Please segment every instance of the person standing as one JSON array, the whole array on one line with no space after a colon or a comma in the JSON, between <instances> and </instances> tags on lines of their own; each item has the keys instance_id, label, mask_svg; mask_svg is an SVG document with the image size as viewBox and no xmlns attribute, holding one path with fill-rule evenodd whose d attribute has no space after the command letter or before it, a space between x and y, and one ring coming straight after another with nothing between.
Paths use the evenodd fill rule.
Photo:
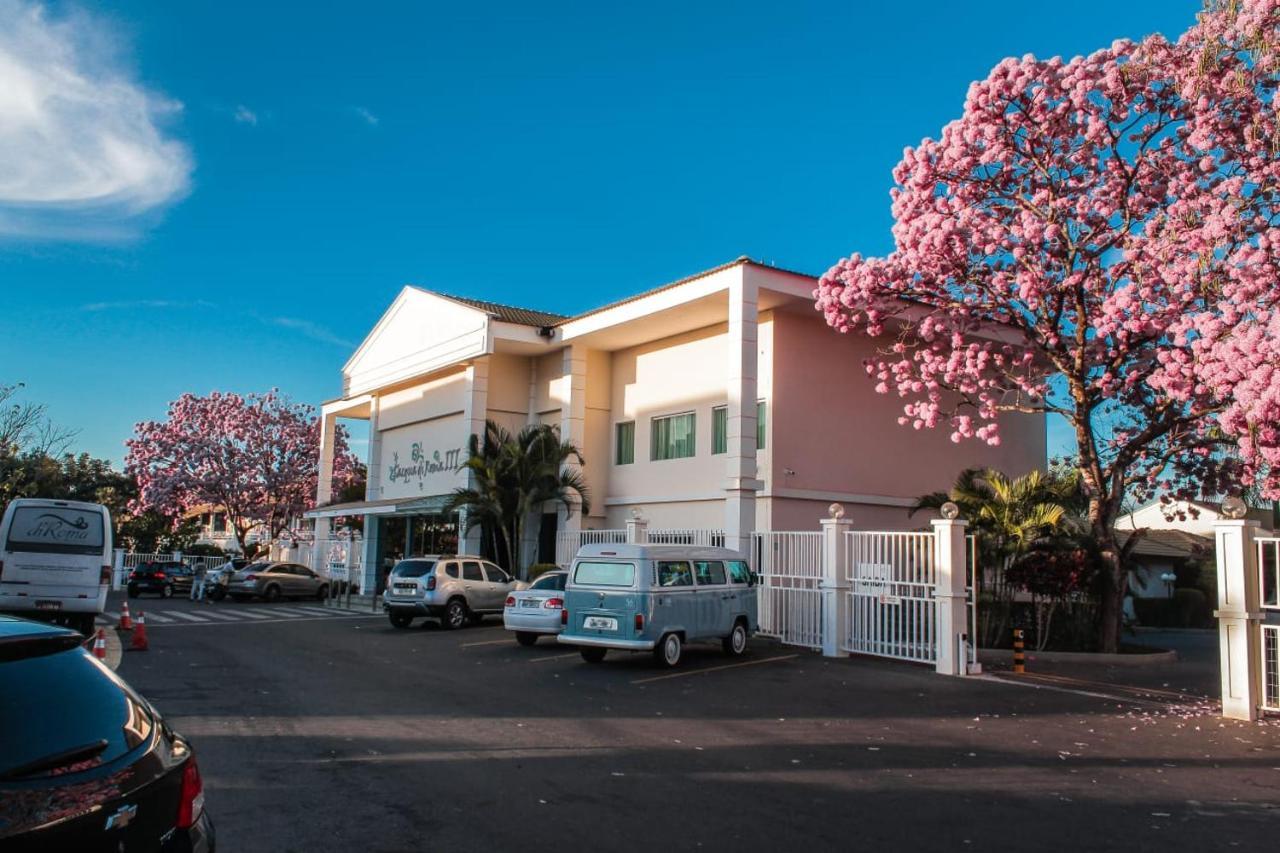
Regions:
<instances>
[{"instance_id":1,"label":"person standing","mask_svg":"<svg viewBox=\"0 0 1280 853\"><path fill-rule=\"evenodd\" d=\"M205 563L201 561L194 569L190 599L194 601L200 601L204 600L205 594L204 584L207 571Z\"/></svg>"}]
</instances>

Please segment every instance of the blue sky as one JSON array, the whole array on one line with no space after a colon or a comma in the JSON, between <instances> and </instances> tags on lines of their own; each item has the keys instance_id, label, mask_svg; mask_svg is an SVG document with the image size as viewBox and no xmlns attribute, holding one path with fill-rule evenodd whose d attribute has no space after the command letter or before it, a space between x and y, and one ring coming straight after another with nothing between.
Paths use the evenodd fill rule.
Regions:
<instances>
[{"instance_id":1,"label":"blue sky","mask_svg":"<svg viewBox=\"0 0 1280 853\"><path fill-rule=\"evenodd\" d=\"M26 382L28 399L45 402L58 423L82 431L76 448L119 461L135 421L163 416L166 402L184 392L281 390L312 404L338 395L341 364L406 282L567 314L745 255L817 274L849 252L882 253L890 247L888 188L902 151L958 115L967 86L1007 54L1073 55L1156 30L1175 36L1191 22L1200 0L1076 0L1037 15L1029 2L804 3L540 4L105 2L86 7L0 0L0 383ZM68 78L80 81L52 123L3 90L40 93ZM57 131L52 139L2 130L16 119ZM1054 428L1050 451L1063 450L1066 434ZM850 382L866 381L850 364Z\"/></svg>"}]
</instances>

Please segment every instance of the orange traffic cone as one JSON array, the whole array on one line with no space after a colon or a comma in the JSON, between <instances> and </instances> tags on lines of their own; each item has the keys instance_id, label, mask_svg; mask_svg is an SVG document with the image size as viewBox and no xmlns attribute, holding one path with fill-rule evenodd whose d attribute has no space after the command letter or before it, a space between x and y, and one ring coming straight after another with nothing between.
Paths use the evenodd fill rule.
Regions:
<instances>
[{"instance_id":1,"label":"orange traffic cone","mask_svg":"<svg viewBox=\"0 0 1280 853\"><path fill-rule=\"evenodd\" d=\"M97 632L93 645L92 652L95 657L101 660L106 658L106 651L105 630L100 628Z\"/></svg>"},{"instance_id":2,"label":"orange traffic cone","mask_svg":"<svg viewBox=\"0 0 1280 853\"><path fill-rule=\"evenodd\" d=\"M146 633L145 622L145 614L140 610L136 623L134 623L130 649L132 651L143 651L148 650L149 646Z\"/></svg>"},{"instance_id":3,"label":"orange traffic cone","mask_svg":"<svg viewBox=\"0 0 1280 853\"><path fill-rule=\"evenodd\" d=\"M124 631L128 631L132 630L133 626L128 604L124 601L119 621L118 630Z\"/></svg>"}]
</instances>

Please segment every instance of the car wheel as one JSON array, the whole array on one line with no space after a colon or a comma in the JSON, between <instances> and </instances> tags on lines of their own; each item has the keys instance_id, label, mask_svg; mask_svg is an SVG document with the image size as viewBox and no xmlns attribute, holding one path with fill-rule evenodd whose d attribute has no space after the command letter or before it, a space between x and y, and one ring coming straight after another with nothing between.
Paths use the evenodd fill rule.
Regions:
<instances>
[{"instance_id":1,"label":"car wheel","mask_svg":"<svg viewBox=\"0 0 1280 853\"><path fill-rule=\"evenodd\" d=\"M266 587L263 593L264 600L268 602L274 602L279 600L281 595L281 591L278 585L273 584Z\"/></svg>"},{"instance_id":2,"label":"car wheel","mask_svg":"<svg viewBox=\"0 0 1280 853\"><path fill-rule=\"evenodd\" d=\"M397 613L389 613L389 620L392 626L396 628L402 629L410 627L413 620L413 616L409 614Z\"/></svg>"},{"instance_id":3,"label":"car wheel","mask_svg":"<svg viewBox=\"0 0 1280 853\"><path fill-rule=\"evenodd\" d=\"M748 637L745 623L738 621L734 626L730 635L722 640L722 644L724 652L729 655L735 657L741 656L746 652L748 643Z\"/></svg>"},{"instance_id":4,"label":"car wheel","mask_svg":"<svg viewBox=\"0 0 1280 853\"><path fill-rule=\"evenodd\" d=\"M85 614L73 618L70 626L79 633L86 637L92 637L95 632L95 616L92 614Z\"/></svg>"},{"instance_id":5,"label":"car wheel","mask_svg":"<svg viewBox=\"0 0 1280 853\"><path fill-rule=\"evenodd\" d=\"M667 668L673 668L679 664L683 654L683 645L680 635L676 633L669 633L663 637L653 652L655 659L659 664Z\"/></svg>"},{"instance_id":6,"label":"car wheel","mask_svg":"<svg viewBox=\"0 0 1280 853\"><path fill-rule=\"evenodd\" d=\"M329 594L329 589L328 585L321 585L317 591L316 596L317 599L322 601L328 598Z\"/></svg>"},{"instance_id":7,"label":"car wheel","mask_svg":"<svg viewBox=\"0 0 1280 853\"><path fill-rule=\"evenodd\" d=\"M173 588L171 584L167 584L163 586L160 594L162 599L168 599L172 597L173 593Z\"/></svg>"},{"instance_id":8,"label":"car wheel","mask_svg":"<svg viewBox=\"0 0 1280 853\"><path fill-rule=\"evenodd\" d=\"M589 663L595 664L603 662L607 654L607 649L592 647L583 647L580 651L583 660Z\"/></svg>"},{"instance_id":9,"label":"car wheel","mask_svg":"<svg viewBox=\"0 0 1280 853\"><path fill-rule=\"evenodd\" d=\"M518 643L522 646L528 647L533 646L536 644L538 638L537 634L529 632L516 632L515 637Z\"/></svg>"},{"instance_id":10,"label":"car wheel","mask_svg":"<svg viewBox=\"0 0 1280 853\"><path fill-rule=\"evenodd\" d=\"M467 608L465 602L461 599L454 599L448 602L442 621L442 627L448 630L452 630L462 628L468 617Z\"/></svg>"}]
</instances>

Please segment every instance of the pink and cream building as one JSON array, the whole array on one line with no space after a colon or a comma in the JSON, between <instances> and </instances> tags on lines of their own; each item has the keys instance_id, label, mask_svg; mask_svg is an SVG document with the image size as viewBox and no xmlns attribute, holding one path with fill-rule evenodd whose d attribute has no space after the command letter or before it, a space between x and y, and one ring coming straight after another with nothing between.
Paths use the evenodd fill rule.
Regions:
<instances>
[{"instance_id":1,"label":"pink and cream building","mask_svg":"<svg viewBox=\"0 0 1280 853\"><path fill-rule=\"evenodd\" d=\"M813 308L814 278L742 258L577 316L563 316L405 287L342 370L342 396L323 405L326 439L340 417L369 421L368 492L360 504L330 505L331 440L324 443L316 519L317 535L323 539L333 516L365 515L366 571L396 556L457 547L472 554L481 548L478 531L461 544L449 537L456 521L440 514L445 499L467 476L459 469L468 441L490 418L514 431L529 423L551 423L583 452L592 501L589 514L547 516L530 524L523 560L547 559L558 530L620 528L638 512L655 528L723 530L726 545L746 551L753 530L812 530L831 502L841 502L858 528L911 529L926 522L906 514L917 495L946 488L965 467L991 466L1014 475L1045 465L1046 435L1042 416L1014 416L1002 424L1002 445L953 444L947 431L899 427L900 400L875 393L861 366L864 359L887 340L835 333Z\"/></svg>"}]
</instances>

